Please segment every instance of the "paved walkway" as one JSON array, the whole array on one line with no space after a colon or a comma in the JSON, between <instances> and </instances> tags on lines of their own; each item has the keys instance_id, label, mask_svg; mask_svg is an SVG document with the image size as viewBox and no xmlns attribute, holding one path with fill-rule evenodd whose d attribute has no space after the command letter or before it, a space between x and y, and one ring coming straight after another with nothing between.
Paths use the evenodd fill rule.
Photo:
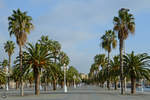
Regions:
<instances>
[{"instance_id":1,"label":"paved walkway","mask_svg":"<svg viewBox=\"0 0 150 100\"><path fill-rule=\"evenodd\" d=\"M12 93L8 95L8 97L4 99L0 98L0 100L150 100L150 93L137 93L136 95L132 95L128 94L121 96L123 95L120 95L119 91L115 91L113 90L109 91L101 88L100 87L96 87L92 86L93 87L86 86L84 87L82 87L74 89L70 89L69 88L68 93L64 93L63 90L58 90L54 92L52 91L45 92L41 91L41 94L38 96L33 95L33 92L31 91L25 91L25 96L23 97L17 96ZM14 92L17 93L19 92Z\"/></svg>"}]
</instances>

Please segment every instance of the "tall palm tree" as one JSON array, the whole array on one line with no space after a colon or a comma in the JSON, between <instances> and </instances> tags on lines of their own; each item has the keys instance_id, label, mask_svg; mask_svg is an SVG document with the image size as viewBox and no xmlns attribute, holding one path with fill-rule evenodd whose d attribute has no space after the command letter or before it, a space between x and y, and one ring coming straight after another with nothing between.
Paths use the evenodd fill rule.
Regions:
<instances>
[{"instance_id":1,"label":"tall palm tree","mask_svg":"<svg viewBox=\"0 0 150 100\"><path fill-rule=\"evenodd\" d=\"M120 57L120 68L121 76L120 74L121 86L121 94L124 94L124 89L123 82L124 78L123 73L123 48L124 40L128 38L129 33L133 34L135 30L135 26L134 19L133 15L129 13L129 9L121 8L118 13L118 17L114 17L113 21L114 23L114 29L117 33L118 32L119 45Z\"/></svg>"},{"instance_id":2,"label":"tall palm tree","mask_svg":"<svg viewBox=\"0 0 150 100\"><path fill-rule=\"evenodd\" d=\"M115 31L109 30L107 31L106 31L104 35L101 37L102 41L101 45L103 49L104 48L108 53L108 63L107 67L108 67L109 67L110 55L111 50L115 48L116 48L117 44L116 36L114 32ZM110 89L109 82L109 80L107 80L107 88ZM108 68L106 68L108 69L110 68ZM108 72L108 74L109 74L109 73Z\"/></svg>"},{"instance_id":3,"label":"tall palm tree","mask_svg":"<svg viewBox=\"0 0 150 100\"><path fill-rule=\"evenodd\" d=\"M40 76L42 69L44 69L50 65L51 61L50 62L51 55L49 54L47 54L47 50L46 47L42 46L42 45L37 43L34 45L33 45L29 43L26 47L27 52L25 52L27 56L26 57L26 62L28 65L26 67L26 71L28 68L28 70L32 68L34 74L35 84L35 94L38 95L39 95L40 91L39 89L40 81Z\"/></svg>"},{"instance_id":4,"label":"tall palm tree","mask_svg":"<svg viewBox=\"0 0 150 100\"><path fill-rule=\"evenodd\" d=\"M27 47L26 45L26 48L27 52L25 52L27 56L26 57L26 62L28 65L26 66L26 70L29 69L33 68L32 69L34 74L35 84L35 94L38 95L39 95L40 91L39 89L40 81L40 76L42 69L46 69L49 65L50 67L51 62L50 60L51 56L48 52L47 54L47 50L46 48L48 47L41 46L43 45L37 43L34 45L33 45L29 43Z\"/></svg>"},{"instance_id":5,"label":"tall palm tree","mask_svg":"<svg viewBox=\"0 0 150 100\"><path fill-rule=\"evenodd\" d=\"M20 69L22 73L22 45L23 47L26 42L27 38L27 33L28 35L33 28L33 25L31 21L32 21L31 15L30 17L29 15L28 17L27 12L21 12L20 9L15 10L17 11L13 10L13 14L12 15L8 17L9 24L9 28L8 29L10 33L10 36L15 35L17 44L19 45L19 50L20 50L19 54L21 59L20 60ZM22 79L20 79L21 83L21 89L20 87L21 93L20 91L22 97L24 95L23 90L23 83ZM21 76L20 78L22 78Z\"/></svg>"},{"instance_id":6,"label":"tall palm tree","mask_svg":"<svg viewBox=\"0 0 150 100\"><path fill-rule=\"evenodd\" d=\"M15 47L15 43L12 41L7 41L4 45L5 52L9 53L8 54L9 59L8 68L8 72L10 75L11 69L11 57L14 52ZM9 80L10 80L8 76L8 88L9 86Z\"/></svg>"},{"instance_id":7,"label":"tall palm tree","mask_svg":"<svg viewBox=\"0 0 150 100\"><path fill-rule=\"evenodd\" d=\"M4 48L6 53L7 51L9 58L8 68L10 74L11 64L11 57L14 52L15 47L15 43L12 41L8 41L3 45L5 45Z\"/></svg>"},{"instance_id":8,"label":"tall palm tree","mask_svg":"<svg viewBox=\"0 0 150 100\"><path fill-rule=\"evenodd\" d=\"M150 70L149 66L150 62L150 56L147 55L149 54L144 53L135 55L133 51L131 52L133 53L125 55L124 58L125 71L124 72L125 76L130 78L131 80L131 92L133 95L136 91L136 80L142 79L146 79L150 80Z\"/></svg>"}]
</instances>

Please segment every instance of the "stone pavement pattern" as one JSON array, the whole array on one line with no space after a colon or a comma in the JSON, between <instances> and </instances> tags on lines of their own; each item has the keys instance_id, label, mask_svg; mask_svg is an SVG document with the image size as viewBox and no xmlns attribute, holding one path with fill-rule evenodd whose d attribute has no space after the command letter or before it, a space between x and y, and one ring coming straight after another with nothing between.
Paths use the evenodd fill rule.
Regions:
<instances>
[{"instance_id":1,"label":"stone pavement pattern","mask_svg":"<svg viewBox=\"0 0 150 100\"><path fill-rule=\"evenodd\" d=\"M89 86L75 89L69 89L68 93L63 93L63 90L58 90L54 92L50 91L46 93L42 92L41 93L39 96L36 96L32 94L25 95L24 97L17 96L11 95L7 97L9 98L4 99L0 98L0 100L150 100L150 93L138 93L135 95L120 95L119 91L108 91L99 87L87 87ZM27 93L26 91L25 93Z\"/></svg>"}]
</instances>

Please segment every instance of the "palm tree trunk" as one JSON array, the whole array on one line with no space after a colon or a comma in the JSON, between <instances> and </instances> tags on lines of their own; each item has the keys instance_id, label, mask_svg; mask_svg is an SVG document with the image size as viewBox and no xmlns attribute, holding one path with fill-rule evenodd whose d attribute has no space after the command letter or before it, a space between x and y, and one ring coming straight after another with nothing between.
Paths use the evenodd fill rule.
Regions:
<instances>
[{"instance_id":1,"label":"palm tree trunk","mask_svg":"<svg viewBox=\"0 0 150 100\"><path fill-rule=\"evenodd\" d=\"M9 75L10 75L10 71L11 63L11 55L9 55L9 59L8 70ZM10 87L10 79L8 75L8 87Z\"/></svg>"},{"instance_id":2,"label":"palm tree trunk","mask_svg":"<svg viewBox=\"0 0 150 100\"><path fill-rule=\"evenodd\" d=\"M16 90L18 90L18 87L19 83L20 82L16 81Z\"/></svg>"},{"instance_id":3,"label":"palm tree trunk","mask_svg":"<svg viewBox=\"0 0 150 100\"><path fill-rule=\"evenodd\" d=\"M64 85L64 81L61 81L61 87L62 89Z\"/></svg>"},{"instance_id":4,"label":"palm tree trunk","mask_svg":"<svg viewBox=\"0 0 150 100\"><path fill-rule=\"evenodd\" d=\"M34 68L34 72L35 82L35 95L39 95L40 93L40 88L39 90L40 82L40 76L39 72L37 68Z\"/></svg>"},{"instance_id":5,"label":"palm tree trunk","mask_svg":"<svg viewBox=\"0 0 150 100\"><path fill-rule=\"evenodd\" d=\"M110 90L110 86L109 73L109 64L110 52L108 52L108 58L107 71L107 75L108 77L107 82L107 86L108 90Z\"/></svg>"},{"instance_id":6,"label":"palm tree trunk","mask_svg":"<svg viewBox=\"0 0 150 100\"><path fill-rule=\"evenodd\" d=\"M56 90L56 79L54 79L53 82L53 90Z\"/></svg>"},{"instance_id":7,"label":"palm tree trunk","mask_svg":"<svg viewBox=\"0 0 150 100\"><path fill-rule=\"evenodd\" d=\"M53 86L53 90L56 90L56 79L54 75ZM55 58L54 59L55 65L57 61L56 57L56 54L54 54Z\"/></svg>"},{"instance_id":8,"label":"palm tree trunk","mask_svg":"<svg viewBox=\"0 0 150 100\"><path fill-rule=\"evenodd\" d=\"M121 94L124 94L124 88L123 84L124 86L123 75L123 39L120 39L119 49L120 51L120 69L121 75L120 73L121 86Z\"/></svg>"},{"instance_id":9,"label":"palm tree trunk","mask_svg":"<svg viewBox=\"0 0 150 100\"><path fill-rule=\"evenodd\" d=\"M23 85L23 81L22 76L24 75L20 74L21 75L20 78L20 86L21 84L20 89L20 95L23 96L24 96ZM23 72L22 69L23 69L22 66L22 46L18 46L20 47L20 68L21 74Z\"/></svg>"},{"instance_id":10,"label":"palm tree trunk","mask_svg":"<svg viewBox=\"0 0 150 100\"><path fill-rule=\"evenodd\" d=\"M132 77L131 78L131 94L135 94L136 92L136 78Z\"/></svg>"},{"instance_id":11,"label":"palm tree trunk","mask_svg":"<svg viewBox=\"0 0 150 100\"><path fill-rule=\"evenodd\" d=\"M111 81L107 80L107 87L109 91L110 89L110 84L109 86L110 82Z\"/></svg>"},{"instance_id":12,"label":"palm tree trunk","mask_svg":"<svg viewBox=\"0 0 150 100\"><path fill-rule=\"evenodd\" d=\"M30 83L30 86L28 87L32 88L32 82L28 82Z\"/></svg>"},{"instance_id":13,"label":"palm tree trunk","mask_svg":"<svg viewBox=\"0 0 150 100\"><path fill-rule=\"evenodd\" d=\"M102 82L101 85L102 88L104 88L104 82Z\"/></svg>"},{"instance_id":14,"label":"palm tree trunk","mask_svg":"<svg viewBox=\"0 0 150 100\"><path fill-rule=\"evenodd\" d=\"M118 82L116 80L114 84L115 84L115 90L119 89L118 88Z\"/></svg>"}]
</instances>

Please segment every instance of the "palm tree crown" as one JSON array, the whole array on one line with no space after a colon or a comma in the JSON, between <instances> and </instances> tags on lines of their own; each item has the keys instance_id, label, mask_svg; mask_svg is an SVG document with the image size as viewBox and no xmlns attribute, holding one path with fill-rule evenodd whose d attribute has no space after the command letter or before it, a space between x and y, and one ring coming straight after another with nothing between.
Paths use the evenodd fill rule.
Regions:
<instances>
[{"instance_id":1,"label":"palm tree crown","mask_svg":"<svg viewBox=\"0 0 150 100\"><path fill-rule=\"evenodd\" d=\"M110 53L112 48L116 48L117 42L115 33L111 30L107 30L109 31L106 31L104 35L101 37L102 41L101 45L102 47L103 48Z\"/></svg>"},{"instance_id":2,"label":"palm tree crown","mask_svg":"<svg viewBox=\"0 0 150 100\"><path fill-rule=\"evenodd\" d=\"M27 12L21 12L20 9L15 10L17 11L13 10L13 12L12 16L8 17L9 24L9 28L8 29L10 32L10 36L13 35L15 35L18 46L19 44L20 46L25 44L27 38L27 34L29 34L31 30L32 28L33 30L33 24L31 23L32 19L30 16L27 16Z\"/></svg>"},{"instance_id":3,"label":"palm tree crown","mask_svg":"<svg viewBox=\"0 0 150 100\"><path fill-rule=\"evenodd\" d=\"M129 11L129 9L121 8L123 9L120 9L118 13L118 17L114 17L113 22L114 20L114 30L118 32L118 38L121 39L125 40L128 36L129 33L132 33L132 35L135 31L135 27L134 18L132 14L128 13Z\"/></svg>"},{"instance_id":4,"label":"palm tree crown","mask_svg":"<svg viewBox=\"0 0 150 100\"><path fill-rule=\"evenodd\" d=\"M14 52L15 47L15 43L12 41L8 41L4 44L5 46L4 45L5 52L7 52L10 57Z\"/></svg>"}]
</instances>

